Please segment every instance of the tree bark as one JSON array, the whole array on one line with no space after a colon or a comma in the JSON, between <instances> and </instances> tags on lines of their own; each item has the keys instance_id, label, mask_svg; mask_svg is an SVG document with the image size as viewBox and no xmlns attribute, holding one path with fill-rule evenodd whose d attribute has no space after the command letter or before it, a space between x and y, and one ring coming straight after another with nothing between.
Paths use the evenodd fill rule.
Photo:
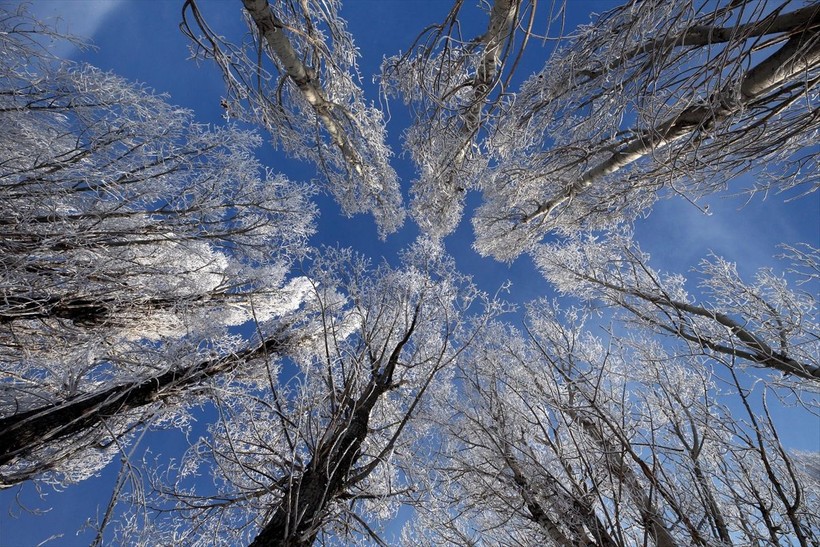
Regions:
<instances>
[{"instance_id":1,"label":"tree bark","mask_svg":"<svg viewBox=\"0 0 820 547\"><path fill-rule=\"evenodd\" d=\"M375 369L364 392L355 400L348 399L347 405L350 409L348 417L337 424L330 435L325 435L324 439L316 449L310 463L302 476L292 481L273 515L251 543L249 547L299 547L312 545L321 528L329 504L340 495L354 482L364 479L368 473L351 475L360 453L360 449L367 436L370 414L382 395L393 389L393 375L403 348L414 332L420 311L418 306L404 336L393 349L382 370Z\"/></svg>"},{"instance_id":2,"label":"tree bark","mask_svg":"<svg viewBox=\"0 0 820 547\"><path fill-rule=\"evenodd\" d=\"M242 0L245 8L254 22L261 38L265 40L281 64L288 77L295 83L304 98L310 105L335 144L357 174L362 175L363 171L362 161L352 145L345 129L333 116L334 104L326 99L322 86L311 69L306 66L298 56L290 41L284 32L284 26L269 7L268 0Z\"/></svg>"},{"instance_id":3,"label":"tree bark","mask_svg":"<svg viewBox=\"0 0 820 547\"><path fill-rule=\"evenodd\" d=\"M340 425L338 433L333 435L318 449L307 470L289 489L273 516L252 542L251 547L275 546L298 547L312 545L319 531L326 506L345 490L348 477L358 457L361 446L367 436L370 413L381 395L388 389L371 382L370 390L354 404L354 409L348 422Z\"/></svg>"},{"instance_id":4,"label":"tree bark","mask_svg":"<svg viewBox=\"0 0 820 547\"><path fill-rule=\"evenodd\" d=\"M96 427L108 418L160 401L184 388L190 387L218 374L232 369L251 360L282 352L288 341L288 336L282 332L253 347L240 352L180 369L173 369L161 374L139 381L113 386L95 393L79 395L58 403L27 411L0 419L0 466L8 464L20 457L25 457L41 446ZM0 477L0 486L10 486L3 481Z\"/></svg>"}]
</instances>

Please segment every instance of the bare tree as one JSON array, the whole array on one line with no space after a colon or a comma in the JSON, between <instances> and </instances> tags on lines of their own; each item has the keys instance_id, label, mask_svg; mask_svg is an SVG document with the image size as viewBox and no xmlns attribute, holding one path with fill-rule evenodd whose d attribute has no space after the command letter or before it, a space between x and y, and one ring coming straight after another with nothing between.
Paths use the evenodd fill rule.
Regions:
<instances>
[{"instance_id":1,"label":"bare tree","mask_svg":"<svg viewBox=\"0 0 820 547\"><path fill-rule=\"evenodd\" d=\"M389 163L391 152L386 142L383 114L379 109L366 104L363 93L357 84L356 61L357 53L344 21L338 16L339 0L269 3L265 0L242 0L252 38L251 42L237 45L224 40L209 26L194 0L185 0L181 29L191 38L195 55L215 61L223 73L227 86L227 96L224 103L229 115L247 119L269 130L276 140L293 156L313 162L323 175L326 185L347 215L371 211L383 237L402 226L405 215L397 175ZM262 58L262 51L273 66L268 68Z\"/></svg>"},{"instance_id":2,"label":"bare tree","mask_svg":"<svg viewBox=\"0 0 820 547\"><path fill-rule=\"evenodd\" d=\"M474 345L459 370L464 393L441 404L446 411L440 418L448 444L440 451L441 459L431 475L435 485L417 508L421 519L408 531L409 545L422 536L435 545L653 545L814 544L819 516L810 481L782 445L764 399L761 407L759 388L749 389L736 374L730 380L732 391L717 388L707 363L691 357L678 358L641 336L600 339L585 331L577 312L559 318L549 302L541 301L531 304L526 338L500 324L483 343Z\"/></svg>"},{"instance_id":3,"label":"bare tree","mask_svg":"<svg viewBox=\"0 0 820 547\"><path fill-rule=\"evenodd\" d=\"M420 242L410 248L400 269L383 266L373 269L349 252L330 252L311 272L310 278L316 281L313 312L304 319L302 346L285 361L270 361L270 384L255 390L237 388L218 392L221 419L211 427L210 435L192 447L178 468L156 483L157 496L153 504L161 520L152 523L149 544L178 533L186 543L232 544L253 537L252 545L309 545L317 541L345 542L368 539L383 544L378 534L378 522L391 518L412 485L402 478L401 465L413 466L409 448L425 431L416 425L415 415L426 405L427 391L446 383L455 360L495 311L491 305L480 317L470 319L465 312L483 297L465 278L455 273L452 262L433 244ZM216 491L199 493L200 488L191 478L206 471L213 475ZM170 523L160 517L167 511Z\"/></svg>"},{"instance_id":4,"label":"bare tree","mask_svg":"<svg viewBox=\"0 0 820 547\"><path fill-rule=\"evenodd\" d=\"M0 11L2 55L0 62L0 265L0 403L3 444L3 476L30 477L33 472L13 465L29 458L24 452L50 439L63 438L102 404L106 408L92 413L109 418L134 406L118 398L149 381L167 377L242 345L227 329L254 320L264 326L295 306L292 291L281 289L293 261L304 254L314 215L309 189L263 171L251 153L259 140L252 134L232 128L212 129L194 123L191 114L122 79L87 66L74 66L49 57L39 42L49 32L23 11ZM25 463L37 469L52 469L59 458ZM150 390L153 394L168 387L164 381Z\"/></svg>"},{"instance_id":5,"label":"bare tree","mask_svg":"<svg viewBox=\"0 0 820 547\"><path fill-rule=\"evenodd\" d=\"M817 80L820 69L820 10L816 4L801 6L798 2L730 1L702 4L685 0L674 1L627 2L582 30L577 37L560 46L541 72L530 77L497 120L486 145L492 153L491 167L484 172L484 203L474 216L478 251L508 261L529 248L549 231L569 232L610 226L647 210L660 194L682 194L690 200L723 189L728 181L747 171L754 171L762 184L749 190L773 189L781 192L800 185L807 192L817 188L816 132L818 127Z\"/></svg>"},{"instance_id":6,"label":"bare tree","mask_svg":"<svg viewBox=\"0 0 820 547\"><path fill-rule=\"evenodd\" d=\"M642 252L629 233L613 233L603 238L573 238L565 242L543 245L536 252L536 261L545 276L562 292L591 301L598 300L619 310L629 320L662 334L684 340L693 351L713 355L730 355L755 366L769 368L802 380L820 381L820 329L816 321L816 297L810 286L794 289L789 287L785 278L769 269L759 270L753 283L745 283L737 273L736 265L716 256L702 262L697 270L701 277L699 295L689 294L684 276L658 272L649 265L649 256ZM809 275L817 269L817 251L805 244L801 254L794 256L796 273L805 272Z\"/></svg>"},{"instance_id":7,"label":"bare tree","mask_svg":"<svg viewBox=\"0 0 820 547\"><path fill-rule=\"evenodd\" d=\"M448 235L460 223L466 190L481 188L479 175L488 168L487 156L482 148L483 129L492 122L510 85L514 71L532 34L535 21L546 17L551 23L562 15L563 3L551 6L557 13L536 16L537 1L499 0L487 4L487 24L485 33L475 37L463 36L460 21L462 10L468 10L463 1L454 2L445 20L424 30L405 53L391 57L384 62L382 69L382 85L387 94L401 97L412 110L415 118L412 125L405 134L405 146L416 165L420 177L412 184L413 201L411 205L414 218L425 232L438 236Z\"/></svg>"}]
</instances>

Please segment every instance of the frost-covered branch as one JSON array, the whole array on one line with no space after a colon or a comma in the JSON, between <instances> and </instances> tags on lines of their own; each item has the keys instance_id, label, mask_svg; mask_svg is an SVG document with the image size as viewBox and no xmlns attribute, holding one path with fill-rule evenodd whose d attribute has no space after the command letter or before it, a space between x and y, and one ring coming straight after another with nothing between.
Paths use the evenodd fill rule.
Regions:
<instances>
[{"instance_id":1,"label":"frost-covered branch","mask_svg":"<svg viewBox=\"0 0 820 547\"><path fill-rule=\"evenodd\" d=\"M740 358L757 366L769 368L806 380L820 380L820 364L817 359L820 330L813 318L816 308L815 298L809 293L790 290L784 279L767 270L758 272L754 285L741 280L734 265L718 257L702 262L699 269L703 277L701 286L708 300L700 302L684 288L685 279L681 276L661 274L649 266L647 256L628 235L611 234L603 240L575 238L565 243L545 245L538 249L536 261L545 276L563 292L590 300L600 300L625 312L637 322L679 339L708 353L724 354Z\"/></svg>"},{"instance_id":2,"label":"frost-covered branch","mask_svg":"<svg viewBox=\"0 0 820 547\"><path fill-rule=\"evenodd\" d=\"M253 347L238 350L227 355L193 364L176 365L166 372L129 383L104 387L92 392L66 398L57 403L16 413L0 419L0 488L30 479L47 470L51 470L56 462L49 461L47 450L44 455L40 449L50 444L66 446L76 444L77 439L83 439L75 451L103 442L108 433L102 426L108 420L118 417L134 422L142 420L147 408L148 415L158 413L157 404L177 398L187 390L202 385L209 380L241 367L254 360L276 358L288 347L290 334L283 330Z\"/></svg>"},{"instance_id":3,"label":"frost-covered branch","mask_svg":"<svg viewBox=\"0 0 820 547\"><path fill-rule=\"evenodd\" d=\"M387 94L400 96L413 110L416 118L406 136L405 147L410 151L419 171L419 179L412 184L412 213L424 231L436 237L447 235L454 230L461 218L466 191L481 186L475 175L487 166L481 151L481 133L489 123L530 37L537 1L497 0L488 5L486 32L470 40L460 37L459 15L464 6L457 1L444 22L429 27L419 35L408 52L387 59L382 66L382 84Z\"/></svg>"},{"instance_id":4,"label":"frost-covered branch","mask_svg":"<svg viewBox=\"0 0 820 547\"><path fill-rule=\"evenodd\" d=\"M645 212L659 196L682 194L692 201L725 188L727 182L750 170L759 178L750 192L772 189L783 192L800 186L808 193L817 187L815 137L820 121L817 86L820 75L820 11L814 5L797 8L790 2L720 2L709 9L684 0L677 2L630 2L607 14L557 51L541 72L532 76L509 103L504 116L499 118L488 142L494 166L483 173L487 181L484 202L474 217L478 251L508 261L534 246L547 232L575 233L581 230L607 228Z\"/></svg>"},{"instance_id":5,"label":"frost-covered branch","mask_svg":"<svg viewBox=\"0 0 820 547\"><path fill-rule=\"evenodd\" d=\"M425 433L416 416L428 403L428 392L445 388L455 360L480 330L486 318L471 321L466 314L478 295L467 279L455 273L452 261L430 242L419 242L408 251L400 268L379 267L374 269L350 253L328 250L309 273L316 282L312 308L299 325L299 331L315 333L291 354L298 371L286 382L277 379L288 369L277 367L269 387L262 392L227 392L222 407L225 418L186 455L181 475L170 481L157 480L155 505L167 508L169 519L162 520L164 529L194 523L197 535L216 545L233 543L309 545L328 537L353 542L378 530L379 523L395 514L399 502L413 486L401 477L401 468L413 469L408 450ZM209 501L211 495L186 487L186 476L206 471L213 473L219 499L231 500L217 506Z\"/></svg>"},{"instance_id":6,"label":"frost-covered branch","mask_svg":"<svg viewBox=\"0 0 820 547\"><path fill-rule=\"evenodd\" d=\"M195 54L214 60L222 71L227 85L226 108L229 116L238 116L266 128L285 149L296 157L311 160L325 177L327 186L347 215L368 211L374 215L382 236L392 233L402 225L405 215L397 177L389 162L392 153L386 143L383 115L376 107L366 105L363 93L356 82L356 49L343 21L338 15L339 1L276 2L270 5L267 0L242 0L254 38L254 44L235 44L221 38L209 26L195 1L187 0L184 5L182 29L191 40ZM265 52L275 66L269 72L258 52Z\"/></svg>"},{"instance_id":7,"label":"frost-covered branch","mask_svg":"<svg viewBox=\"0 0 820 547\"><path fill-rule=\"evenodd\" d=\"M459 367L458 388L439 402L438 422L444 442L433 458L430 486L416 507L417 515L403 536L405 546L419 543L488 545L511 544L624 546L641 544L659 546L757 542L808 544L815 540L818 517L812 506L809 477L796 471L795 460L781 445L772 416L758 416L747 403L748 416L736 417L736 405L753 399L752 390L738 383L735 393L719 394L705 359L672 355L648 339L638 335L601 339L587 331L577 309L561 315L552 303L540 299L529 306L526 336L507 326L496 325L471 349Z\"/></svg>"},{"instance_id":8,"label":"frost-covered branch","mask_svg":"<svg viewBox=\"0 0 820 547\"><path fill-rule=\"evenodd\" d=\"M748 108L758 102L767 103L765 95L796 77L803 77L820 64L820 31L814 30L802 32L792 38L776 52L752 68L740 79L739 84L732 82L723 90L709 98L709 104L689 106L673 118L661 122L656 126L631 136L620 144L614 144L615 150L609 157L585 171L581 176L561 193L522 218L523 223L531 222L541 216L549 216L556 208L605 177L659 149L689 135L695 134L692 144L697 145L697 140L710 138L709 132L711 127L724 121L734 114ZM682 45L692 45L684 40Z\"/></svg>"}]
</instances>

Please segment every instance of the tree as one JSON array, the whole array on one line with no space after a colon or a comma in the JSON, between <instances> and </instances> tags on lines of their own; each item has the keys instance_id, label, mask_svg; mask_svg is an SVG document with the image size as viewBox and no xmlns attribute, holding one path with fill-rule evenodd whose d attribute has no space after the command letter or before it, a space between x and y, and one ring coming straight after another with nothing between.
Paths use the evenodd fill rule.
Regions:
<instances>
[{"instance_id":1,"label":"tree","mask_svg":"<svg viewBox=\"0 0 820 547\"><path fill-rule=\"evenodd\" d=\"M347 215L371 211L383 237L400 228L405 216L397 175L389 163L391 152L385 141L384 119L381 111L366 104L355 73L356 51L344 21L338 16L339 0L269 3L265 0L242 0L252 33L250 42L236 45L226 41L210 28L193 0L185 0L183 7L183 21L181 27L193 42L195 55L215 61L224 75L227 87L227 96L224 101L230 115L249 120L269 130L277 143L282 145L292 156L313 162L321 172L326 185ZM272 70L265 67L257 52L264 52L273 65Z\"/></svg>"},{"instance_id":2,"label":"tree","mask_svg":"<svg viewBox=\"0 0 820 547\"><path fill-rule=\"evenodd\" d=\"M400 269L384 265L374 268L348 252L325 250L325 257L315 265L309 276L314 282L312 307L299 328L304 342L282 360L269 359L269 383L254 390L237 384L218 392L221 419L213 424L208 436L193 445L178 467L156 481L156 500L148 504L161 514L168 512L170 521L162 520L152 529L128 522L127 531L149 530L148 543L179 541L187 543L233 545L253 538L250 545L310 545L317 541L343 542L369 540L380 543L376 524L393 517L403 496L414 487L402 478L402 467L414 467L409 448L426 433L418 427L416 416L426 405L427 393L446 385L454 362L498 308L489 301L484 312L471 319L467 310L484 298L467 279L455 272L452 261L434 244L419 242L406 252ZM213 490L205 487L190 478L206 472L213 476Z\"/></svg>"},{"instance_id":3,"label":"tree","mask_svg":"<svg viewBox=\"0 0 820 547\"><path fill-rule=\"evenodd\" d=\"M716 256L702 261L697 270L702 277L699 287L705 301L701 302L685 288L687 281L683 276L658 272L649 265L649 256L642 252L629 233L612 233L600 239L588 237L570 239L566 242L542 245L536 252L536 261L547 279L564 293L611 306L629 320L663 335L672 336L686 342L694 353L702 352L708 355L729 355L756 366L769 368L803 380L820 380L820 328L816 321L815 280L807 277L818 268L818 250L806 244L792 253L797 269L794 273L805 272L803 279L815 283L802 290L792 290L784 277L767 268L758 272L753 283L745 283L738 274L736 265Z\"/></svg>"},{"instance_id":4,"label":"tree","mask_svg":"<svg viewBox=\"0 0 820 547\"><path fill-rule=\"evenodd\" d=\"M815 135L818 125L816 80L820 71L820 12L815 4L799 7L793 2L716 2L703 5L685 0L673 2L628 2L606 14L556 51L540 72L530 77L496 120L485 145L492 157L482 174L484 203L474 214L477 250L507 261L528 250L549 231L567 233L608 227L646 212L659 195L682 195L692 200L724 188L727 182L748 171L756 173L761 185L749 191L772 189L779 192L801 187L808 193L817 187Z\"/></svg>"},{"instance_id":5,"label":"tree","mask_svg":"<svg viewBox=\"0 0 820 547\"><path fill-rule=\"evenodd\" d=\"M537 1L499 0L491 3L485 33L472 39L462 36L459 18L464 2L455 2L445 20L424 30L407 52L387 59L382 66L382 84L388 95L401 97L415 114L414 122L405 135L405 146L416 165L420 177L411 187L413 217L425 232L439 237L452 233L461 219L466 190L481 188L480 175L489 165L481 150L482 129L491 123L494 111L499 109L504 90L509 87L511 74L504 74L506 64L516 65L533 30ZM525 28L518 28L528 18Z\"/></svg>"},{"instance_id":6,"label":"tree","mask_svg":"<svg viewBox=\"0 0 820 547\"><path fill-rule=\"evenodd\" d=\"M151 386L142 407L170 385L156 380L211 369L210 362L242 362L233 352L253 352L226 329L254 320L267 329L275 317L298 306L298 292L281 288L293 260L303 255L314 215L309 189L267 172L263 178L251 151L259 142L253 134L233 128L211 129L194 123L190 112L173 107L137 86L87 66L73 66L50 58L37 40L46 32L22 10L15 13L0 11L0 42L6 54L0 60L0 119L4 128L0 152L0 403L0 436L5 440L1 458L3 484L30 477L77 452L78 445L50 447L62 456L44 456L40 446L85 431L91 433L87 447L99 441L102 421L133 409L134 386ZM130 416L114 429L126 431L136 422ZM76 460L84 475L95 468L86 461ZM78 414L91 424L79 428Z\"/></svg>"},{"instance_id":7,"label":"tree","mask_svg":"<svg viewBox=\"0 0 820 547\"><path fill-rule=\"evenodd\" d=\"M691 356L676 357L640 334L601 339L584 330L584 320L576 310L562 317L547 300L531 304L525 337L504 325L496 325L481 342L474 345L458 370L462 394L443 400L439 426L448 431L430 479L435 481L417 508L422 518L407 532L408 544L418 544L419 537L435 545L651 545L814 544L817 540L816 492L796 457L782 447L763 393L747 387L733 371L727 389L719 390L710 368L719 363ZM762 395L762 408L753 401Z\"/></svg>"}]
</instances>

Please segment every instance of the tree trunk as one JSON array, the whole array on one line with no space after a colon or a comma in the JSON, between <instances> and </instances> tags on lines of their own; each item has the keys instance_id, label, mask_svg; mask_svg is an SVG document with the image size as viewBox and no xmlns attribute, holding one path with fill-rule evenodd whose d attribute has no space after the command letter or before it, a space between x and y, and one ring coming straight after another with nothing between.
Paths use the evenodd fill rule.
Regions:
<instances>
[{"instance_id":1,"label":"tree trunk","mask_svg":"<svg viewBox=\"0 0 820 547\"><path fill-rule=\"evenodd\" d=\"M326 435L315 451L305 473L297 479L292 481L274 514L252 542L250 547L284 546L292 547L312 545L321 528L328 504L338 497L353 482L364 479L370 472L359 473L351 482L350 475L358 458L361 446L367 436L370 414L381 396L393 388L393 375L403 348L415 330L420 311L417 305L411 322L402 338L393 349L384 367L380 370L375 366L367 388L355 401L347 399L350 416L337 424L332 434Z\"/></svg>"},{"instance_id":2,"label":"tree trunk","mask_svg":"<svg viewBox=\"0 0 820 547\"><path fill-rule=\"evenodd\" d=\"M79 395L58 403L27 411L0 419L0 466L8 464L19 457L28 455L37 448L54 441L94 428L110 417L159 401L183 388L190 387L218 374L236 367L250 360L281 352L288 340L288 336L281 332L256 346L237 353L183 368L171 370L144 380L114 386L95 393Z\"/></svg>"},{"instance_id":3,"label":"tree trunk","mask_svg":"<svg viewBox=\"0 0 820 547\"><path fill-rule=\"evenodd\" d=\"M319 531L327 505L342 493L347 485L347 479L357 460L360 448L367 435L370 413L381 395L388 390L388 386L374 380L367 391L354 403L351 418L339 425L336 432L320 445L307 470L288 490L272 517L252 542L250 547L264 547L271 546L298 547L311 545Z\"/></svg>"}]
</instances>

